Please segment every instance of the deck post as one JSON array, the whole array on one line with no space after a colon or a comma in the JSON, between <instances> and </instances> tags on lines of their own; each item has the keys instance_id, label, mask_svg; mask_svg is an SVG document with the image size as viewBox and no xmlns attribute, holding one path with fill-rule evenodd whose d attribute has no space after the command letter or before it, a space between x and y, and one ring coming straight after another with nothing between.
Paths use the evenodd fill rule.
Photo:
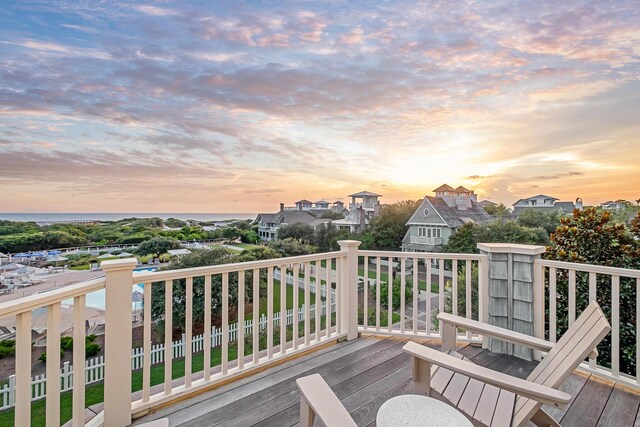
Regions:
<instances>
[{"instance_id":1,"label":"deck post","mask_svg":"<svg viewBox=\"0 0 640 427\"><path fill-rule=\"evenodd\" d=\"M338 291L340 316L340 331L347 333L347 340L357 339L358 335L358 248L361 242L353 240L343 240L338 242L341 250L345 255L342 259L341 278Z\"/></svg>"},{"instance_id":2,"label":"deck post","mask_svg":"<svg viewBox=\"0 0 640 427\"><path fill-rule=\"evenodd\" d=\"M105 261L101 263L101 267L105 272L106 281L105 304L105 337L104 426L123 427L131 424L131 356L132 330L131 324L132 314L131 296L133 281L133 269L138 264L135 258Z\"/></svg>"},{"instance_id":3,"label":"deck post","mask_svg":"<svg viewBox=\"0 0 640 427\"><path fill-rule=\"evenodd\" d=\"M543 338L544 318L544 282L540 277L536 262L546 250L545 246L540 246L504 243L478 243L479 251L488 258L489 271L483 273L488 275L488 285L484 291L488 294L481 296L486 300L488 318L484 320L490 324L518 332ZM536 356L529 348L511 344L495 339L488 339L488 349L493 352L512 355L529 360Z\"/></svg>"}]
</instances>

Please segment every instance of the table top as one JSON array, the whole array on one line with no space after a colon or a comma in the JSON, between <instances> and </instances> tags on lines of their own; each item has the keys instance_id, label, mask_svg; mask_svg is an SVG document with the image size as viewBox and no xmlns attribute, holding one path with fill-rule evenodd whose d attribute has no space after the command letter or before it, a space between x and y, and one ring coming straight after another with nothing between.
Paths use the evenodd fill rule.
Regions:
<instances>
[{"instance_id":1,"label":"table top","mask_svg":"<svg viewBox=\"0 0 640 427\"><path fill-rule=\"evenodd\" d=\"M418 395L400 395L392 398L385 402L378 410L376 422L377 426L382 427L396 427L401 426L424 427L472 427L472 423L461 413L454 408L438 400L426 396Z\"/></svg>"}]
</instances>

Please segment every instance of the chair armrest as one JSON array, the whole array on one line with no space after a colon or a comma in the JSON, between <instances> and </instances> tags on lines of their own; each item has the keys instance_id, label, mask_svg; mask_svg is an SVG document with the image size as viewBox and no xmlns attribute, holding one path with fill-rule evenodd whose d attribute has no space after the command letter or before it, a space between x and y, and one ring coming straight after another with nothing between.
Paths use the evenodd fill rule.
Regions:
<instances>
[{"instance_id":1,"label":"chair armrest","mask_svg":"<svg viewBox=\"0 0 640 427\"><path fill-rule=\"evenodd\" d=\"M539 402L561 408L570 402L571 395L553 388L508 375L462 360L436 350L421 345L414 342L408 342L403 348L404 351L414 357L475 379L488 384L507 390L524 397L530 398Z\"/></svg>"},{"instance_id":2,"label":"chair armrest","mask_svg":"<svg viewBox=\"0 0 640 427\"><path fill-rule=\"evenodd\" d=\"M356 424L340 401L322 377L318 374L313 374L308 376L296 379L296 382L301 394L317 417L328 427L356 427Z\"/></svg>"},{"instance_id":3,"label":"chair armrest","mask_svg":"<svg viewBox=\"0 0 640 427\"><path fill-rule=\"evenodd\" d=\"M452 324L466 330L480 333L484 335L500 339L515 344L523 345L533 349L548 352L555 344L545 340L492 325L442 312L436 317L446 324Z\"/></svg>"}]
</instances>

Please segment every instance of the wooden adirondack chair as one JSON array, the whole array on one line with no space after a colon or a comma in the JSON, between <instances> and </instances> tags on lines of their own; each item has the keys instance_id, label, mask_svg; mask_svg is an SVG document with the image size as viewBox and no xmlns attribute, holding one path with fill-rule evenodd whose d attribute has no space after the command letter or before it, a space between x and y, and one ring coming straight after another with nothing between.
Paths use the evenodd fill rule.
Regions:
<instances>
[{"instance_id":1,"label":"wooden adirondack chair","mask_svg":"<svg viewBox=\"0 0 640 427\"><path fill-rule=\"evenodd\" d=\"M523 427L529 420L539 426L560 426L540 407L545 404L561 408L571 401L571 396L557 389L587 356L596 357L595 346L612 330L597 302L592 302L556 344L544 340L475 321L443 313L437 317L443 322L443 350L453 352L452 355L410 342L402 348L413 357L413 378L417 391L446 401L468 416L478 425ZM469 330L548 353L529 376L524 380L482 367L462 359L455 351L456 328Z\"/></svg>"}]
</instances>

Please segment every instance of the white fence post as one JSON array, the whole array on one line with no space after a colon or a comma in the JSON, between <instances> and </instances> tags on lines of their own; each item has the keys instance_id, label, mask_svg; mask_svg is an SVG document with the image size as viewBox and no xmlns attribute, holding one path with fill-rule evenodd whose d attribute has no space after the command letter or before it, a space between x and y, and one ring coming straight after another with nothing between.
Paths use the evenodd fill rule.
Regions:
<instances>
[{"instance_id":1,"label":"white fence post","mask_svg":"<svg viewBox=\"0 0 640 427\"><path fill-rule=\"evenodd\" d=\"M104 426L123 427L131 424L131 372L132 362L131 353L132 331L131 323L132 315L131 295L133 283L133 270L137 263L137 259L121 259L101 262L101 267L105 272L106 279L105 306L105 369L104 392Z\"/></svg>"},{"instance_id":2,"label":"white fence post","mask_svg":"<svg viewBox=\"0 0 640 427\"><path fill-rule=\"evenodd\" d=\"M342 259L341 278L339 286L339 302L338 304L340 312L340 332L347 332L347 340L357 339L358 335L358 285L358 248L361 242L352 240L338 241L341 251L347 255ZM321 304L316 304L317 309Z\"/></svg>"}]
</instances>

